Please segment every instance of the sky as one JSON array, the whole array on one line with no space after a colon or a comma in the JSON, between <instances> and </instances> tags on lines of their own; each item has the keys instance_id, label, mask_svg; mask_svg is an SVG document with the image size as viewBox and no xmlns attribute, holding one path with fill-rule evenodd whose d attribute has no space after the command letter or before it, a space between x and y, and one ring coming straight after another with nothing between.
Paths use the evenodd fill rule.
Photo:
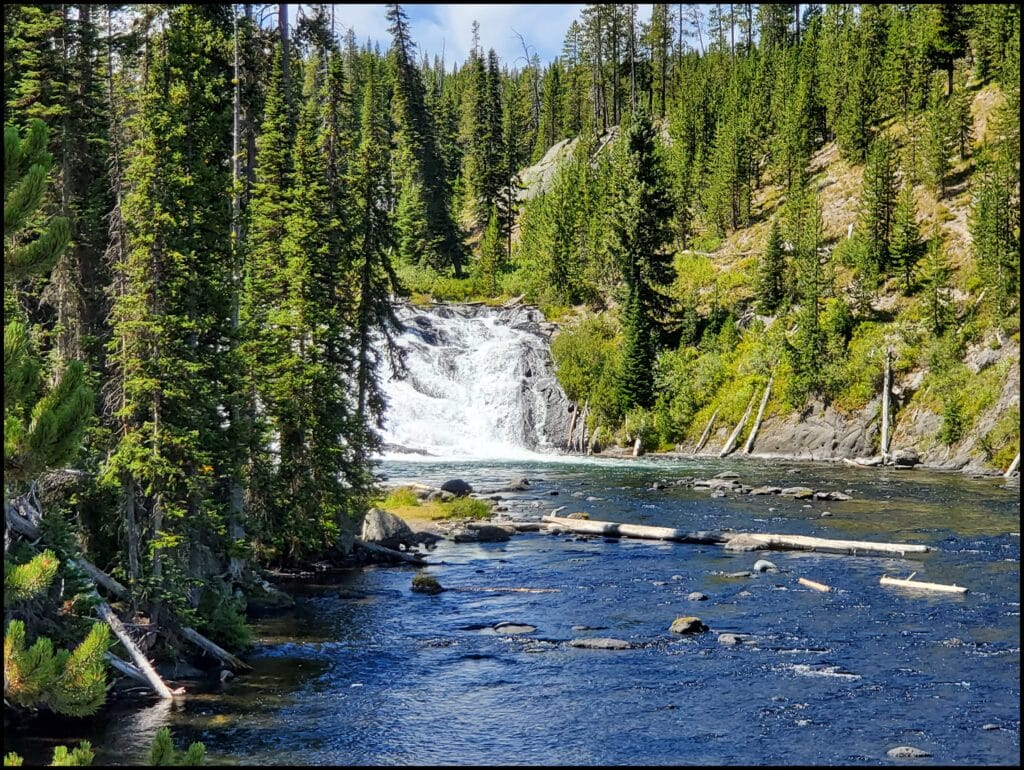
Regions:
<instances>
[{"instance_id":1,"label":"sky","mask_svg":"<svg viewBox=\"0 0 1024 770\"><path fill-rule=\"evenodd\" d=\"M585 4L401 4L408 17L411 34L420 54L440 55L443 51L447 67L465 61L472 46L472 21L480 22L480 40L484 51L494 48L503 64L522 67L523 47L515 32L522 35L530 49L530 54L537 53L542 63L546 64L560 54L565 34L572 21L578 18ZM334 4L336 30L340 37L348 27L353 28L360 44L367 39L380 43L382 50L386 50L390 43L384 5L362 4ZM639 5L638 20L649 21L652 5ZM292 6L293 21L299 6Z\"/></svg>"}]
</instances>

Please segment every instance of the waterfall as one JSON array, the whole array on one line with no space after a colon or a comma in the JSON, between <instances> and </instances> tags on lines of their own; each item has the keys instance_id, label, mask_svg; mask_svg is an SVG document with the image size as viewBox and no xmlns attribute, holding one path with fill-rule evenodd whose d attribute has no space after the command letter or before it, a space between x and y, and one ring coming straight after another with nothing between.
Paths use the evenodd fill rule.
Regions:
<instances>
[{"instance_id":1,"label":"waterfall","mask_svg":"<svg viewBox=\"0 0 1024 770\"><path fill-rule=\"evenodd\" d=\"M409 459L420 457L470 459L519 459L554 450L566 437L570 404L554 377L548 338L550 329L537 309L523 306L496 308L479 305L440 305L424 309L403 303L396 311L406 330L396 340L405 353L407 376L395 379L386 364L382 376L387 405L383 435L385 457Z\"/></svg>"}]
</instances>

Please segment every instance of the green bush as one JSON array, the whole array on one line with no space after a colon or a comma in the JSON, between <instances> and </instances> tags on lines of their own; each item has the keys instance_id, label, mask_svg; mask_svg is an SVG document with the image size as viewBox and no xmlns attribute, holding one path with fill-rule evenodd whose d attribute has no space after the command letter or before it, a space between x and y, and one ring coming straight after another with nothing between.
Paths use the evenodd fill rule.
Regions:
<instances>
[{"instance_id":1,"label":"green bush","mask_svg":"<svg viewBox=\"0 0 1024 770\"><path fill-rule=\"evenodd\" d=\"M384 509L400 508L418 506L420 502L418 497L413 489L409 487L401 487L390 491L384 500L382 505Z\"/></svg>"},{"instance_id":2,"label":"green bush","mask_svg":"<svg viewBox=\"0 0 1024 770\"><path fill-rule=\"evenodd\" d=\"M240 601L224 593L222 588L208 585L202 591L198 608L199 620L199 630L216 643L231 651L243 651L252 643L252 632L246 621L243 607Z\"/></svg>"},{"instance_id":3,"label":"green bush","mask_svg":"<svg viewBox=\"0 0 1024 770\"><path fill-rule=\"evenodd\" d=\"M481 519L488 518L491 513L491 506L488 502L474 498L468 497L461 497L449 503L445 504L449 518L462 518Z\"/></svg>"}]
</instances>

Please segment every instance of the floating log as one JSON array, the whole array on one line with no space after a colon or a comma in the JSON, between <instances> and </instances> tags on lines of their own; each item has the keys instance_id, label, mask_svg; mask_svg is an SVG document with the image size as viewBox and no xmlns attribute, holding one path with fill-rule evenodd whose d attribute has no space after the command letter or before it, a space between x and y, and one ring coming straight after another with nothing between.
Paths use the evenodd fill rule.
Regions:
<instances>
[{"instance_id":1,"label":"floating log","mask_svg":"<svg viewBox=\"0 0 1024 770\"><path fill-rule=\"evenodd\" d=\"M148 660L129 635L123 624L108 604L100 601L95 607L97 615L108 624L129 653L135 666L151 689L160 697L166 699L173 699L174 695L153 668Z\"/></svg>"},{"instance_id":2,"label":"floating log","mask_svg":"<svg viewBox=\"0 0 1024 770\"><path fill-rule=\"evenodd\" d=\"M743 449L744 454L750 454L752 448L761 423L764 411L770 395L773 380L773 376L770 376L756 416L754 425Z\"/></svg>"},{"instance_id":3,"label":"floating log","mask_svg":"<svg viewBox=\"0 0 1024 770\"><path fill-rule=\"evenodd\" d=\"M880 584L921 590L962 594L968 592L967 588L954 585L949 585L920 581L916 581L912 580L914 573L907 579L892 578L885 576L880 577Z\"/></svg>"},{"instance_id":4,"label":"floating log","mask_svg":"<svg viewBox=\"0 0 1024 770\"><path fill-rule=\"evenodd\" d=\"M744 533L735 535L725 543L725 549L738 551L761 550L801 550L838 553L853 555L905 555L931 552L932 548L926 545L862 541L838 540L796 535Z\"/></svg>"},{"instance_id":5,"label":"floating log","mask_svg":"<svg viewBox=\"0 0 1024 770\"><path fill-rule=\"evenodd\" d=\"M806 578L800 577L797 582L816 591L823 592L830 592L832 589L827 585L810 580Z\"/></svg>"},{"instance_id":6,"label":"floating log","mask_svg":"<svg viewBox=\"0 0 1024 770\"><path fill-rule=\"evenodd\" d=\"M364 541L364 540L356 538L355 541L355 546L364 550L371 554L394 561L399 561L423 566L426 562L421 555L400 551Z\"/></svg>"},{"instance_id":7,"label":"floating log","mask_svg":"<svg viewBox=\"0 0 1024 770\"><path fill-rule=\"evenodd\" d=\"M1020 460L1020 453L1018 452L1011 464L1007 470L1004 474L1004 478L1010 478L1017 470L1019 466Z\"/></svg>"},{"instance_id":8,"label":"floating log","mask_svg":"<svg viewBox=\"0 0 1024 770\"><path fill-rule=\"evenodd\" d=\"M731 453L738 438L750 415L754 403L756 399L757 393L755 388L747 407L741 419L720 452L719 457L724 457Z\"/></svg>"},{"instance_id":9,"label":"floating log","mask_svg":"<svg viewBox=\"0 0 1024 770\"><path fill-rule=\"evenodd\" d=\"M691 454L697 454L704 446L710 434L715 421L719 413L720 409L716 409L709 420L706 427L703 432L699 441Z\"/></svg>"},{"instance_id":10,"label":"floating log","mask_svg":"<svg viewBox=\"0 0 1024 770\"><path fill-rule=\"evenodd\" d=\"M601 535L607 537L621 537L704 544L719 544L725 542L725 537L717 533L707 532L687 532L673 528L642 525L623 524L612 522L564 518L553 515L546 515L541 520L565 530L579 534Z\"/></svg>"}]
</instances>

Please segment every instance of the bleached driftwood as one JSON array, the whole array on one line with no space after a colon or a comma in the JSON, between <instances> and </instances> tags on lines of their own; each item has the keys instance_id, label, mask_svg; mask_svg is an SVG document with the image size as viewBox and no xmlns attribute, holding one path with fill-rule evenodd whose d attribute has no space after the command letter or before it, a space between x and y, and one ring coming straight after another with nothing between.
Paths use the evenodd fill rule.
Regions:
<instances>
[{"instance_id":1,"label":"bleached driftwood","mask_svg":"<svg viewBox=\"0 0 1024 770\"><path fill-rule=\"evenodd\" d=\"M706 427L703 432L699 441L691 454L697 454L704 446L710 434L715 421L719 413L720 409L716 409L709 420Z\"/></svg>"},{"instance_id":2,"label":"bleached driftwood","mask_svg":"<svg viewBox=\"0 0 1024 770\"><path fill-rule=\"evenodd\" d=\"M887 349L885 355L885 363L883 383L882 417L881 436L881 453L883 465L885 463L888 451L889 433L889 403L891 387L891 351Z\"/></svg>"},{"instance_id":3,"label":"bleached driftwood","mask_svg":"<svg viewBox=\"0 0 1024 770\"><path fill-rule=\"evenodd\" d=\"M816 591L823 592L830 592L832 589L827 585L810 580L806 578L800 577L797 582Z\"/></svg>"},{"instance_id":4,"label":"bleached driftwood","mask_svg":"<svg viewBox=\"0 0 1024 770\"><path fill-rule=\"evenodd\" d=\"M743 450L744 454L750 454L752 448L763 417L764 410L769 399L773 380L773 376L770 376L767 384L750 434L744 446Z\"/></svg>"},{"instance_id":5,"label":"bleached driftwood","mask_svg":"<svg viewBox=\"0 0 1024 770\"><path fill-rule=\"evenodd\" d=\"M797 535L744 533L732 536L725 544L726 550L742 551L757 550L801 550L859 555L901 555L927 553L934 549L928 546L916 544L873 542L867 541L837 540Z\"/></svg>"},{"instance_id":6,"label":"bleached driftwood","mask_svg":"<svg viewBox=\"0 0 1024 770\"><path fill-rule=\"evenodd\" d=\"M148 660L129 635L123 624L108 604L101 601L95 608L98 616L106 622L131 656L134 666L142 675L149 687L161 698L172 699L174 695L153 668Z\"/></svg>"},{"instance_id":7,"label":"bleached driftwood","mask_svg":"<svg viewBox=\"0 0 1024 770\"><path fill-rule=\"evenodd\" d=\"M920 581L911 580L916 572L910 575L907 579L891 578L883 575L880 579L880 584L928 591L955 593L961 594L968 592L967 588L954 585L949 585Z\"/></svg>"},{"instance_id":8,"label":"bleached driftwood","mask_svg":"<svg viewBox=\"0 0 1024 770\"><path fill-rule=\"evenodd\" d=\"M756 388L741 419L720 452L719 457L724 457L731 453L739 436L749 417L757 395Z\"/></svg>"},{"instance_id":9,"label":"bleached driftwood","mask_svg":"<svg viewBox=\"0 0 1024 770\"><path fill-rule=\"evenodd\" d=\"M251 667L232 654L220 647L191 628L183 627L180 631L181 636L219 660L227 664L236 670L248 671L252 670Z\"/></svg>"},{"instance_id":10,"label":"bleached driftwood","mask_svg":"<svg viewBox=\"0 0 1024 770\"><path fill-rule=\"evenodd\" d=\"M564 518L553 515L547 515L542 518L544 522L574 533L606 536L707 544L718 544L724 542L724 537L718 533L706 532L687 532L674 528L626 524L593 520Z\"/></svg>"}]
</instances>

